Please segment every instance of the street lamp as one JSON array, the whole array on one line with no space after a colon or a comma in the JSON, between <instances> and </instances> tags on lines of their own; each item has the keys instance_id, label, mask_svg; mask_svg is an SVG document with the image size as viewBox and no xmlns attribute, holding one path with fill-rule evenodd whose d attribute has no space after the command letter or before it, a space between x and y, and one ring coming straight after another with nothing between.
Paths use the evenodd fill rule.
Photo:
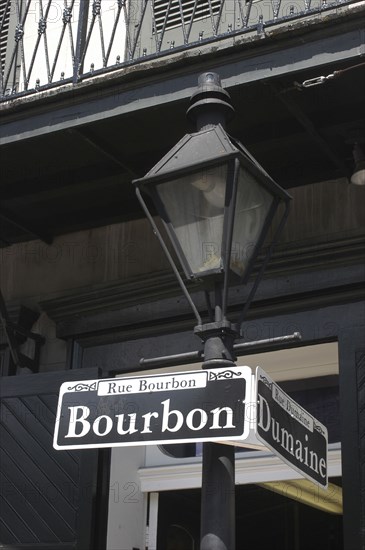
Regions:
<instances>
[{"instance_id":1,"label":"street lamp","mask_svg":"<svg viewBox=\"0 0 365 550\"><path fill-rule=\"evenodd\" d=\"M227 133L225 127L226 119L234 113L229 95L221 86L219 75L209 72L200 75L198 88L192 96L187 116L196 122L197 131L186 135L142 178L134 181L138 198L164 250L182 289L194 312L197 322L195 332L204 343L204 368L234 366L234 343L239 335L240 326L258 285L274 244L287 218L290 196L276 184L244 147ZM234 501L234 447L213 443L203 443L202 511L201 524L201 550L233 550L235 546ZM237 324L227 320L228 290L231 282L245 284L248 280L254 264L272 225L273 219L282 203L285 207L273 238ZM189 293L162 234L156 224L144 198L145 194L151 199L183 271L185 279L200 282L206 292L210 321L204 324ZM214 291L214 305L210 300Z\"/></svg>"}]
</instances>

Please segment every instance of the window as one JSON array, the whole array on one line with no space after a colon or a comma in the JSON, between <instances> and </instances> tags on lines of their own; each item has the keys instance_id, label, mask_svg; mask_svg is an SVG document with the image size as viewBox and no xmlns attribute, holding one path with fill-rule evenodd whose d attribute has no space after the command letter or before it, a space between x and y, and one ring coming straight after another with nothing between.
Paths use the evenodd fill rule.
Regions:
<instances>
[{"instance_id":1,"label":"window","mask_svg":"<svg viewBox=\"0 0 365 550\"><path fill-rule=\"evenodd\" d=\"M292 550L296 548L304 550L324 549L343 550L342 535L342 515L322 511L282 494L276 493L254 484L236 485L236 548L282 550ZM200 530L200 489L186 489L181 491L171 490L160 492L158 498L157 548L165 550L193 550L199 548ZM341 485L341 478L332 478L333 487ZM224 491L221 498L224 499Z\"/></svg>"}]
</instances>

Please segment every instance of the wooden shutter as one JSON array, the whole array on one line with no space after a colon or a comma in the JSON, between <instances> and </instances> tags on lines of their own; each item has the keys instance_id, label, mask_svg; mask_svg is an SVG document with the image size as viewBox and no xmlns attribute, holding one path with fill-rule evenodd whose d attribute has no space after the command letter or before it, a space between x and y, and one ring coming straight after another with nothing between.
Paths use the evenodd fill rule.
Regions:
<instances>
[{"instance_id":1,"label":"wooden shutter","mask_svg":"<svg viewBox=\"0 0 365 550\"><path fill-rule=\"evenodd\" d=\"M234 25L234 1L228 5L221 0L150 0L146 3L139 0L130 0L129 40L128 45L131 57L136 58L165 51L197 42L203 39L210 38L221 32L220 29L223 23L225 33L230 25Z\"/></svg>"},{"instance_id":2,"label":"wooden shutter","mask_svg":"<svg viewBox=\"0 0 365 550\"><path fill-rule=\"evenodd\" d=\"M4 71L6 62L7 48L9 28L10 10L10 1L6 0L0 0L0 48L1 70L4 75Z\"/></svg>"},{"instance_id":3,"label":"wooden shutter","mask_svg":"<svg viewBox=\"0 0 365 550\"><path fill-rule=\"evenodd\" d=\"M183 24L188 25L192 20L195 21L205 18L210 18L211 15L217 15L221 8L221 0L181 0L181 10L180 7L180 0L155 0L153 5L157 32L161 32L165 23L165 31L180 26Z\"/></svg>"},{"instance_id":4,"label":"wooden shutter","mask_svg":"<svg viewBox=\"0 0 365 550\"><path fill-rule=\"evenodd\" d=\"M96 530L102 533L106 516L98 513L96 501L104 511L108 505L99 496L98 471L102 454L98 450L59 451L53 450L53 434L59 387L63 381L99 378L97 369L85 369L75 371L7 377L0 378L1 389L0 430L0 547L4 550L36 550L40 549L87 550L103 550L103 537L99 538Z\"/></svg>"}]
</instances>

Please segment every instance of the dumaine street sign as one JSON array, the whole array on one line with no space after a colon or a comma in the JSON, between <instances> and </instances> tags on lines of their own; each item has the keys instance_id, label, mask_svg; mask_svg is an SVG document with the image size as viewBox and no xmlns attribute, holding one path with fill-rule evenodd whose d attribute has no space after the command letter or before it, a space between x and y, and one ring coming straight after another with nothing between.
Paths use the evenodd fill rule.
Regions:
<instances>
[{"instance_id":1,"label":"dumaine street sign","mask_svg":"<svg viewBox=\"0 0 365 550\"><path fill-rule=\"evenodd\" d=\"M294 401L258 366L256 372L257 413L256 428L256 438L270 449L293 468L298 471L307 478L325 488L328 486L327 460L328 437L326 427L317 420Z\"/></svg>"},{"instance_id":2,"label":"dumaine street sign","mask_svg":"<svg viewBox=\"0 0 365 550\"><path fill-rule=\"evenodd\" d=\"M229 442L233 439L237 445L249 436L250 428L248 419L252 398L252 370L248 367L232 367L167 374L141 376L63 383L60 390L54 438L54 446L57 450L191 442L191 441L216 441Z\"/></svg>"}]
</instances>

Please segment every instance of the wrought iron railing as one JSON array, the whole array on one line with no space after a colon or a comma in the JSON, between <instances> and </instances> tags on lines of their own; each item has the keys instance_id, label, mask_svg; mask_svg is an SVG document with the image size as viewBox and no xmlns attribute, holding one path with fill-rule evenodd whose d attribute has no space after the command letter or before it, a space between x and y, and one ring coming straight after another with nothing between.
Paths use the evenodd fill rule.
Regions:
<instances>
[{"instance_id":1,"label":"wrought iron railing","mask_svg":"<svg viewBox=\"0 0 365 550\"><path fill-rule=\"evenodd\" d=\"M246 33L257 33L263 35L265 28L332 10L357 0L241 0L0 0L0 100L4 101L22 94L30 93L71 82L76 83L83 79L128 65L142 62L155 57L169 54L209 42Z\"/></svg>"}]
</instances>

